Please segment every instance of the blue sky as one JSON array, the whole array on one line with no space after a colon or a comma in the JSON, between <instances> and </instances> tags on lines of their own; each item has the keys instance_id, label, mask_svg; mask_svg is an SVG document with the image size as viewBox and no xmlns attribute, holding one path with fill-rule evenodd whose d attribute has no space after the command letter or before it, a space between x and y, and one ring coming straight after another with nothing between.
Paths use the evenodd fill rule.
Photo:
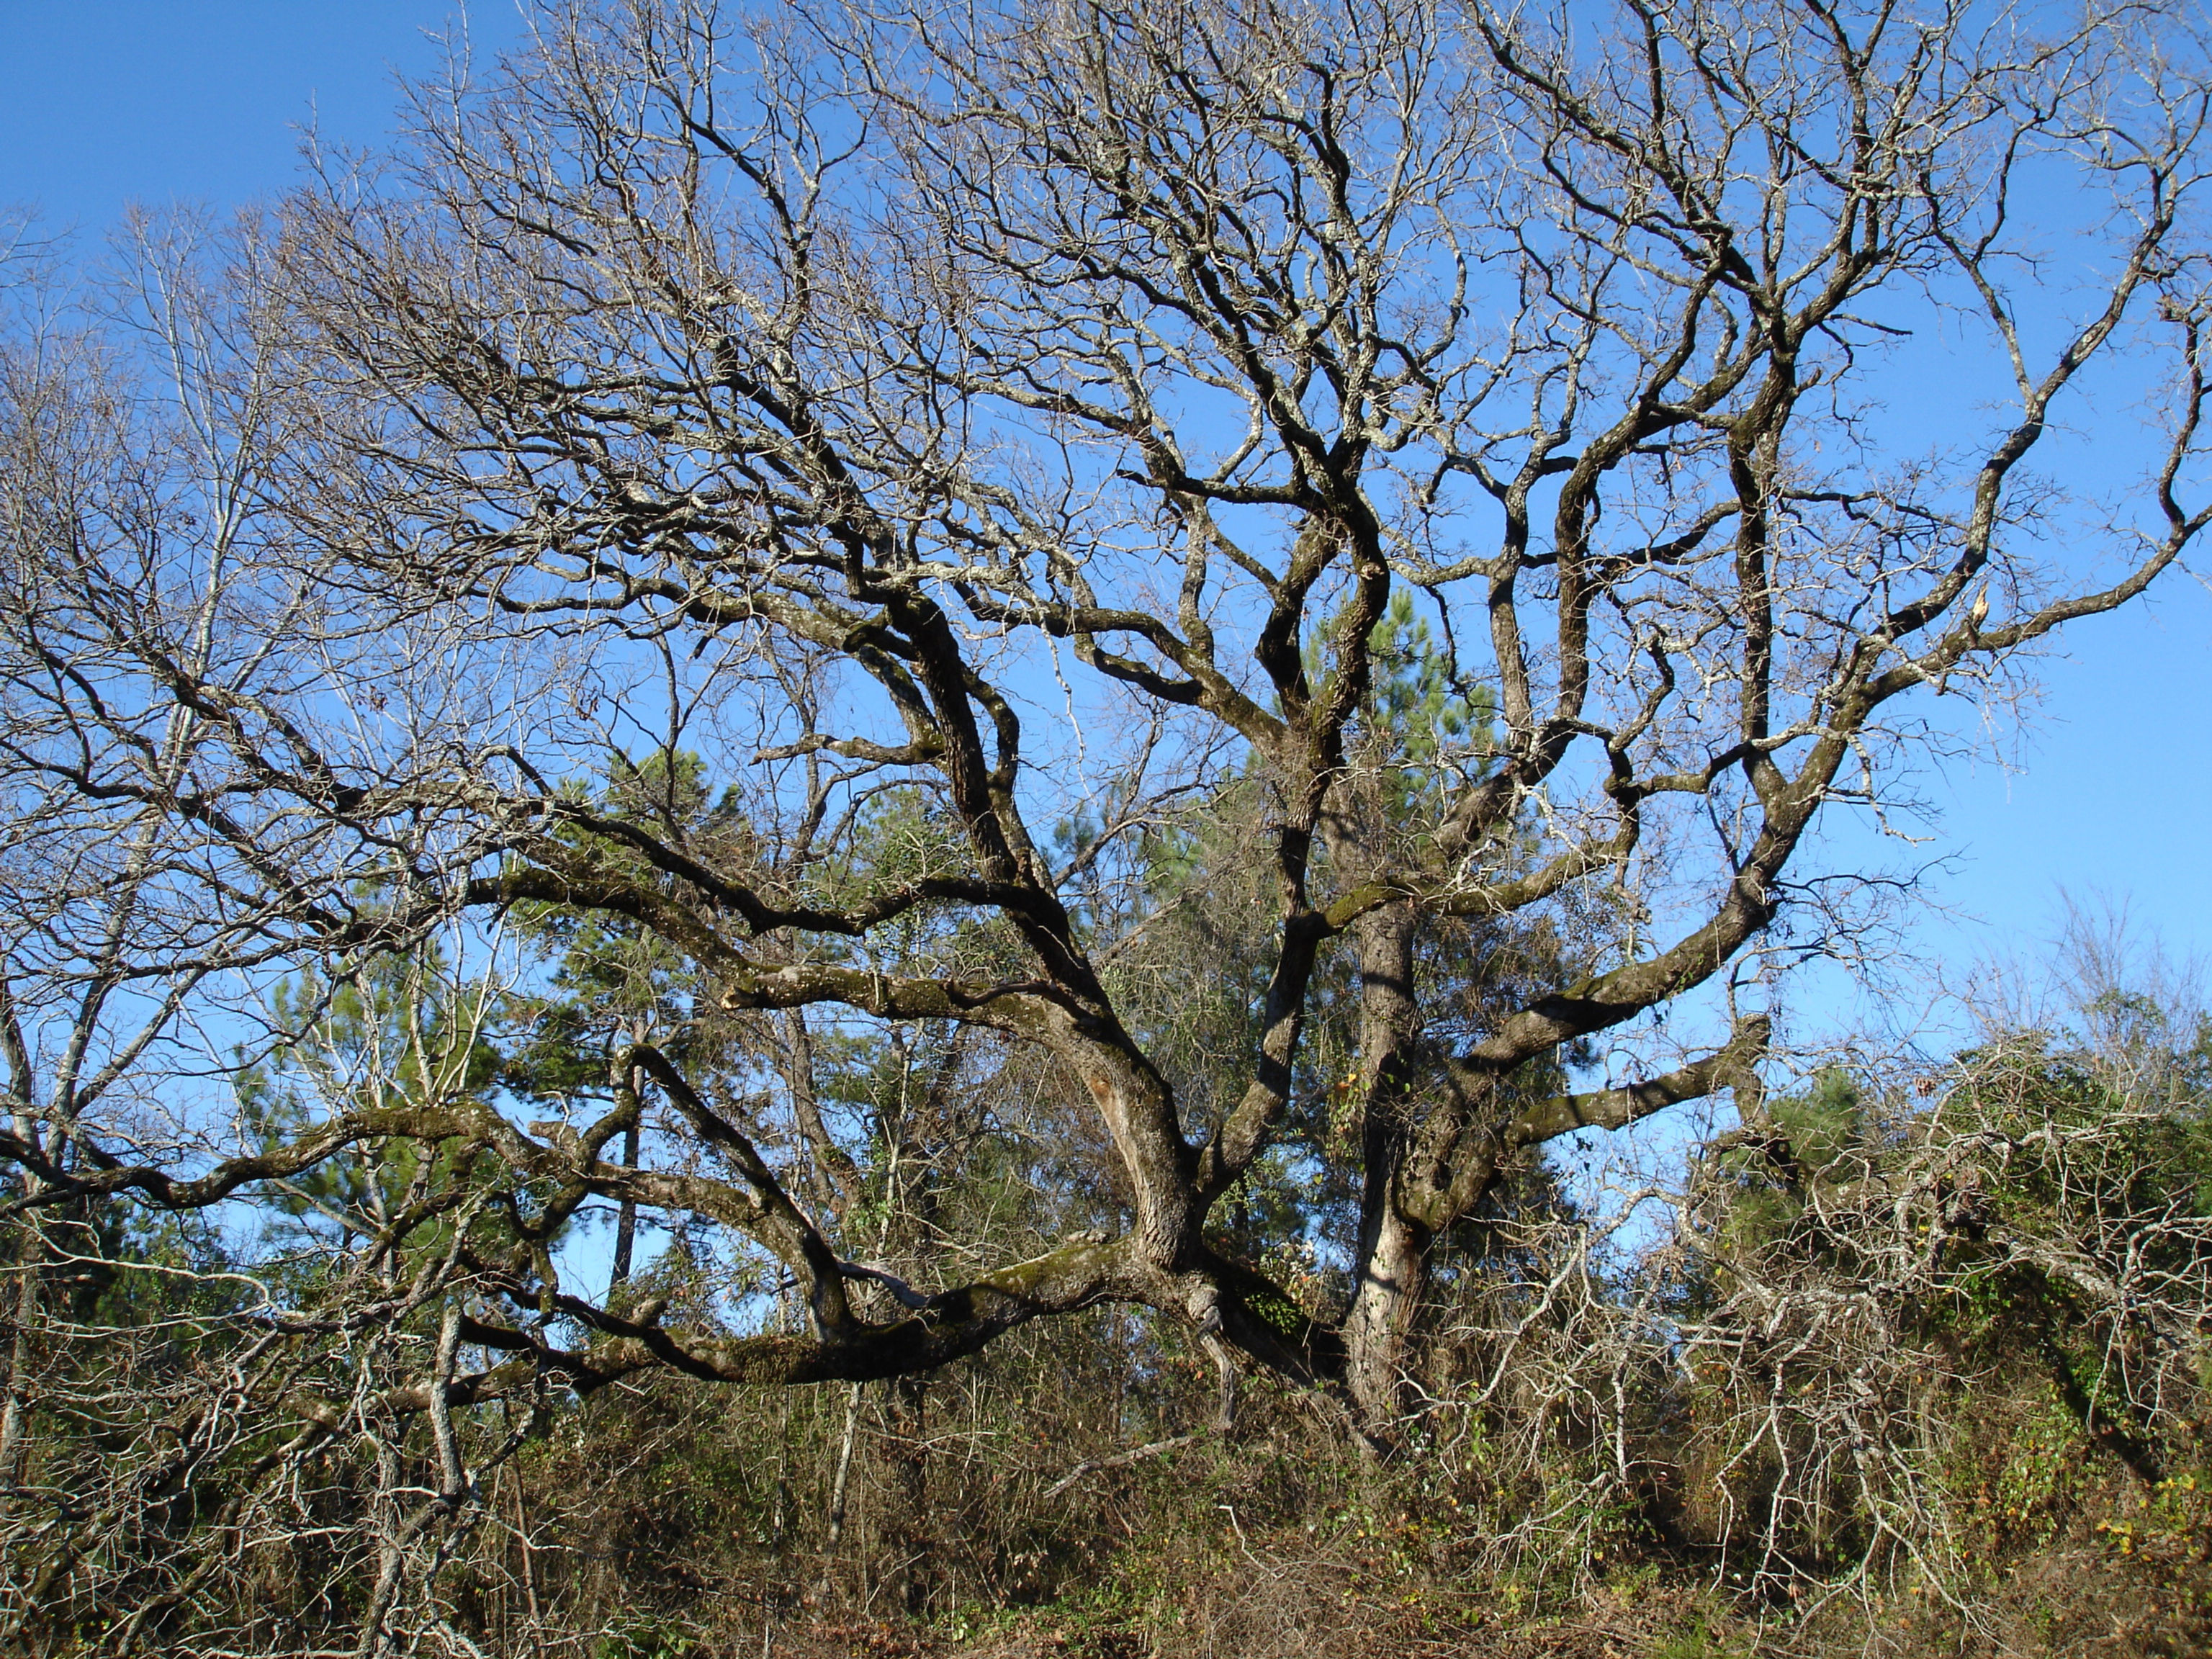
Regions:
<instances>
[{"instance_id":1,"label":"blue sky","mask_svg":"<svg viewBox=\"0 0 2212 1659\"><path fill-rule=\"evenodd\" d=\"M29 206L93 244L128 203L231 205L281 190L293 172L306 126L340 143L373 142L386 127L394 70L424 74L439 62L440 48L425 35L451 27L459 14L436 0L0 0L0 57L9 92L0 102L0 205ZM1946 814L1929 854L1948 850L1956 860L1930 887L1943 910L1923 913L1912 926L1910 946L1963 977L1978 957L2025 948L2057 931L2061 887L2124 904L2176 952L2212 951L2212 871L2205 854L2205 811L2212 790L2212 593L2187 574L2170 577L2153 605L2080 625L2044 669L2045 710L2026 732L1999 732L1995 746L2015 763L1960 762L1926 780L1926 793ZM469 20L479 49L514 38L518 21L508 0L493 0ZM1839 858L1863 857L1867 836L1838 824L1828 842ZM1972 712L1954 698L1954 720Z\"/></svg>"},{"instance_id":2,"label":"blue sky","mask_svg":"<svg viewBox=\"0 0 2212 1659\"><path fill-rule=\"evenodd\" d=\"M41 206L49 219L97 234L129 203L201 202L222 207L282 188L295 167L303 130L313 125L335 141L365 142L383 131L392 101L392 70L425 74L441 62L441 50L425 33L445 32L462 14L442 0L0 0L0 64L5 64L7 94L0 99L0 203ZM501 0L477 8L468 27L479 46L513 36L517 24L513 4Z\"/></svg>"}]
</instances>

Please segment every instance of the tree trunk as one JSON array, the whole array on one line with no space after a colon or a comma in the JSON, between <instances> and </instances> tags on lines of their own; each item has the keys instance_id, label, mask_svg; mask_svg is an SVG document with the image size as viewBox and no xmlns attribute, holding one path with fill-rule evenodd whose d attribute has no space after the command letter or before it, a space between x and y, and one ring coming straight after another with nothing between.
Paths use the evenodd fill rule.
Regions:
<instances>
[{"instance_id":1,"label":"tree trunk","mask_svg":"<svg viewBox=\"0 0 2212 1659\"><path fill-rule=\"evenodd\" d=\"M1385 1206L1370 1237L1364 1237L1358 1281L1345 1325L1347 1382L1370 1443L1384 1447L1393 1443L1406 1410L1407 1366L1413 1329L1426 1281L1430 1239L1425 1230Z\"/></svg>"},{"instance_id":2,"label":"tree trunk","mask_svg":"<svg viewBox=\"0 0 2212 1659\"><path fill-rule=\"evenodd\" d=\"M610 1301L628 1282L632 1273L637 1222L637 1206L634 1198L626 1197L620 1200L609 1289ZM623 1144L623 1166L634 1170L638 1165L641 1150L641 1123L645 1077L642 1068L632 1067L628 1080L631 1100L631 1120L625 1131ZM647 1028L642 1020L633 1022L632 1041L641 1044L647 1040Z\"/></svg>"},{"instance_id":3,"label":"tree trunk","mask_svg":"<svg viewBox=\"0 0 2212 1659\"><path fill-rule=\"evenodd\" d=\"M44 1231L36 1214L27 1214L17 1224L19 1245L15 1265L14 1304L3 1401L0 1406L0 1488L12 1488L19 1484L21 1458L26 1443L28 1404L33 1363L33 1333L39 1318L39 1293L46 1261Z\"/></svg>"},{"instance_id":4,"label":"tree trunk","mask_svg":"<svg viewBox=\"0 0 2212 1659\"><path fill-rule=\"evenodd\" d=\"M842 1439L834 1478L827 1522L827 1537L830 1548L833 1551L842 1543L847 1519L850 1471L863 1385L854 1382L848 1390Z\"/></svg>"},{"instance_id":5,"label":"tree trunk","mask_svg":"<svg viewBox=\"0 0 2212 1659\"><path fill-rule=\"evenodd\" d=\"M627 1283L632 1273L638 1210L635 1200L626 1197L620 1201L610 1281L610 1299ZM625 1168L636 1169L640 1154L640 1125L633 1121L623 1136L623 1164Z\"/></svg>"},{"instance_id":6,"label":"tree trunk","mask_svg":"<svg viewBox=\"0 0 2212 1659\"><path fill-rule=\"evenodd\" d=\"M1414 944L1419 919L1410 906L1396 906L1364 917L1355 930L1361 980L1360 1079L1364 1091L1362 1130L1364 1181L1355 1293L1343 1328L1347 1352L1347 1382L1370 1443L1390 1444L1404 1413L1407 1352L1426 1279L1431 1236L1425 1226L1404 1212L1403 1176L1415 1128L1412 1083L1418 1072L1416 1049L1420 1025L1414 985Z\"/></svg>"}]
</instances>

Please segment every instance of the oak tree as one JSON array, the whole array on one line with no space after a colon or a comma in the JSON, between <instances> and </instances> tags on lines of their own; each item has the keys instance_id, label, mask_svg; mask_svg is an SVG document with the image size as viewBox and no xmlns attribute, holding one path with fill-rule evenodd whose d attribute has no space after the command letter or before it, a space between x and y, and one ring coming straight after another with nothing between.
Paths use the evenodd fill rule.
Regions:
<instances>
[{"instance_id":1,"label":"oak tree","mask_svg":"<svg viewBox=\"0 0 2212 1659\"><path fill-rule=\"evenodd\" d=\"M2002 698L2039 641L2145 593L2203 531L2204 56L2195 15L2155 3L2030 16L1983 5L1644 0L1531 9L1373 0L759 8L615 0L541 8L515 57L410 90L406 140L381 155L334 157L233 248L225 398L185 401L161 455L113 449L99 392L52 390L20 346L7 410L9 858L76 862L10 920L9 982L97 988L83 1042L60 1001L6 1004L15 1215L112 1200L204 1209L395 1141L440 1146L456 1182L386 1226L449 1227L427 1284L459 1285L422 1409L657 1370L754 1383L919 1375L1030 1322L1116 1301L1150 1308L1217 1355L1339 1396L1387 1444L1433 1249L1535 1147L1729 1088L1757 1116L1766 965L1846 929L1811 837L1827 811L1884 810L1945 741L1941 697ZM537 1080L332 1102L289 1136L240 1152L105 1112L79 1079L116 986L166 1041L207 998L307 960L334 986L443 927L472 972L550 915L650 950L672 987L588 1089ZM988 1103L936 1142L939 1182L1021 1180L1044 1193L1022 1232L951 1203L896 1265L872 1259L865 1135L823 1076L820 1036L935 1066L924 1092ZM549 1238L592 1203L714 1228L757 1293L688 1327L564 1277ZM1309 1242L1342 1267L1344 1294L1302 1299L1243 1254L1224 1216L1286 1169L1348 1194L1341 1226ZM695 769L712 812L609 799L611 755L643 777ZM192 456L251 459L194 495L163 481ZM1650 1066L1598 1077L1599 1059L1641 1034Z\"/></svg>"}]
</instances>

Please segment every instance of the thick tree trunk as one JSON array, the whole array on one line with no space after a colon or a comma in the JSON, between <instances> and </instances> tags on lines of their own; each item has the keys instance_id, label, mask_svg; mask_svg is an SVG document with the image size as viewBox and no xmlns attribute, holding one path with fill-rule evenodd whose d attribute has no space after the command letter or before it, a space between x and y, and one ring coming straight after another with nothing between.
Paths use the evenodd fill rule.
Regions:
<instances>
[{"instance_id":1,"label":"thick tree trunk","mask_svg":"<svg viewBox=\"0 0 2212 1659\"><path fill-rule=\"evenodd\" d=\"M1362 1427L1371 1443L1386 1445L1393 1441L1406 1409L1407 1364L1413 1326L1426 1282L1429 1239L1425 1231L1386 1206L1370 1238L1364 1239L1358 1285L1345 1324L1348 1387L1360 1414Z\"/></svg>"},{"instance_id":2,"label":"thick tree trunk","mask_svg":"<svg viewBox=\"0 0 2212 1659\"><path fill-rule=\"evenodd\" d=\"M1412 1091L1420 1024L1414 980L1417 917L1410 906L1396 906L1364 917L1355 930L1361 980L1360 1060L1364 1099L1362 1130L1364 1180L1356 1288L1345 1323L1347 1382L1370 1442L1389 1444L1403 1414L1407 1349L1425 1283L1431 1234L1405 1210L1403 1176L1416 1126Z\"/></svg>"}]
</instances>

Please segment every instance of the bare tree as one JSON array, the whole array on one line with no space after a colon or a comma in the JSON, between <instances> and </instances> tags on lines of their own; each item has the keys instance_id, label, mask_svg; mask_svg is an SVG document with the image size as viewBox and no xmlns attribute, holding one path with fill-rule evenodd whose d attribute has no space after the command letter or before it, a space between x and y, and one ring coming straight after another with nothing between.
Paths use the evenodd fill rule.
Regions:
<instances>
[{"instance_id":1,"label":"bare tree","mask_svg":"<svg viewBox=\"0 0 2212 1659\"><path fill-rule=\"evenodd\" d=\"M162 572L80 538L81 508L10 520L10 553L54 597L9 611L10 649L50 666L21 771L70 811L158 826L191 921L329 963L330 983L453 915L613 918L682 968L665 1029L609 1047L605 1083L540 1092L572 1115L477 1089L336 1107L292 1137L198 1164L124 1145L125 1126L30 1100L4 1149L27 1174L19 1214L128 1193L163 1208L206 1206L394 1139L444 1148L451 1268L472 1287L441 1348L481 1358L422 1397L478 1399L531 1376L587 1388L647 1368L769 1383L914 1376L1035 1319L1119 1299L1158 1310L1217 1354L1346 1395L1372 1438L1389 1440L1432 1247L1529 1147L1733 1086L1754 1119L1769 1019L1753 988L1768 953L1821 949L1826 871L1799 868L1824 806L1884 807L1940 733L1934 698L2001 694L2029 647L2144 592L2201 532L2203 40L2180 8L2118 7L2054 30L2001 8L1645 3L1535 14L1398 3L749 11L639 0L539 11L532 47L487 75L416 89L408 145L374 162L325 164L249 260L258 340L293 400L256 503L285 539L197 655L178 647ZM812 1031L935 1033L946 1088L999 1090L994 1133L1065 1134L1063 1241L979 1272L981 1242L933 1229L902 1270L876 1261L850 1125L823 1108ZM1164 840L1239 801L1264 942L1228 1085L1179 1059L1156 993ZM592 1201L715 1224L805 1316L676 1329L563 1284L548 1239ZM1357 1130L1332 1152L1359 1193L1345 1306L1305 1305L1223 1244L1218 1216L1295 1121L1349 1106ZM1572 1093L1563 1061L1641 1032L1687 997L1713 1036L1631 1079ZM706 816L597 789L612 754L726 790ZM1358 1030L1348 1077L1319 1075L1311 1039L1332 972L1351 974ZM1407 714L1407 674L1465 717Z\"/></svg>"}]
</instances>

